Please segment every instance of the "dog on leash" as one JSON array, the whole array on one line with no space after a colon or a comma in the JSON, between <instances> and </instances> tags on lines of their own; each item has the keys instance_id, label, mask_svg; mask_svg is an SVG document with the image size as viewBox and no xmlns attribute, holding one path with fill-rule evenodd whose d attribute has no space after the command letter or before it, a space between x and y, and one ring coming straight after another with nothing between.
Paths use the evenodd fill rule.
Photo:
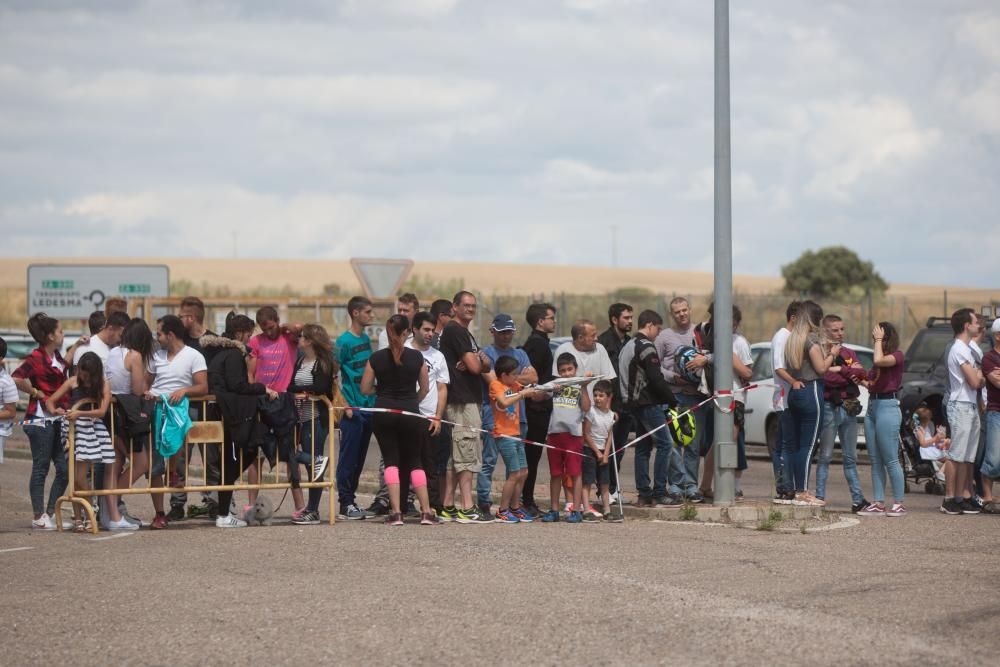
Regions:
<instances>
[{"instance_id":1,"label":"dog on leash","mask_svg":"<svg viewBox=\"0 0 1000 667\"><path fill-rule=\"evenodd\" d=\"M270 526L272 522L273 510L274 512L273 504L270 498L262 494L258 494L255 504L247 508L244 518L248 525L255 525Z\"/></svg>"}]
</instances>

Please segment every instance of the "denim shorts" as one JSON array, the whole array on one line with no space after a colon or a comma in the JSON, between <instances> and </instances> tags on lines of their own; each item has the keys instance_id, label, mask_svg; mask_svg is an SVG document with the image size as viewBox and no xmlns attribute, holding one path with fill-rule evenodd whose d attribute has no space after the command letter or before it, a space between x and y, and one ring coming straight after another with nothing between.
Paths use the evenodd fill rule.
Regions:
<instances>
[{"instance_id":1,"label":"denim shorts","mask_svg":"<svg viewBox=\"0 0 1000 667\"><path fill-rule=\"evenodd\" d=\"M988 410L985 418L986 440L984 458L981 469L982 476L995 480L1000 479L1000 411Z\"/></svg>"},{"instance_id":2,"label":"denim shorts","mask_svg":"<svg viewBox=\"0 0 1000 667\"><path fill-rule=\"evenodd\" d=\"M498 451L503 460L508 474L514 473L526 468L527 466L524 443L519 440L512 437L500 436L494 436Z\"/></svg>"},{"instance_id":3,"label":"denim shorts","mask_svg":"<svg viewBox=\"0 0 1000 667\"><path fill-rule=\"evenodd\" d=\"M947 415L951 433L951 445L946 457L955 462L962 463L975 463L979 443L980 419L977 404L961 401L948 401L947 406Z\"/></svg>"},{"instance_id":4,"label":"denim shorts","mask_svg":"<svg viewBox=\"0 0 1000 667\"><path fill-rule=\"evenodd\" d=\"M582 464L582 483L589 486L593 484L604 485L610 485L610 472L608 463L600 464L595 453L589 446L585 446Z\"/></svg>"}]
</instances>

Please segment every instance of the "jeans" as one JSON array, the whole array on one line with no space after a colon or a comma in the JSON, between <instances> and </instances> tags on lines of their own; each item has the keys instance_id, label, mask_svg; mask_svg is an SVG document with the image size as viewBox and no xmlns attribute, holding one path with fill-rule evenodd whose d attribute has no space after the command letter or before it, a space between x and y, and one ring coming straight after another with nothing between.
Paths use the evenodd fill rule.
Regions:
<instances>
[{"instance_id":1,"label":"jeans","mask_svg":"<svg viewBox=\"0 0 1000 667\"><path fill-rule=\"evenodd\" d=\"M339 457L337 462L336 477L339 504L344 507L355 503L357 488L372 434L372 426L371 413L366 413L355 411L350 419L345 415L340 422L341 436Z\"/></svg>"},{"instance_id":2,"label":"jeans","mask_svg":"<svg viewBox=\"0 0 1000 667\"><path fill-rule=\"evenodd\" d=\"M498 458L498 451L495 439L491 433L494 426L491 414L489 419L483 421L482 429L488 432L482 434L483 447L482 452L482 465L476 480L477 501L479 505L487 506L491 504L492 477Z\"/></svg>"},{"instance_id":3,"label":"jeans","mask_svg":"<svg viewBox=\"0 0 1000 667\"><path fill-rule=\"evenodd\" d=\"M843 471L849 487L853 504L860 504L864 499L857 467L856 453L857 447L857 420L855 416L849 415L842 405L834 405L829 402L824 402L820 439L820 449L816 473L816 497L823 499L826 495L826 485L833 453L835 439L839 434L843 458Z\"/></svg>"},{"instance_id":4,"label":"jeans","mask_svg":"<svg viewBox=\"0 0 1000 667\"><path fill-rule=\"evenodd\" d=\"M981 472L984 477L994 480L1000 479L1000 411L990 410L986 413L985 420L986 442L984 450L984 455Z\"/></svg>"},{"instance_id":5,"label":"jeans","mask_svg":"<svg viewBox=\"0 0 1000 667\"><path fill-rule=\"evenodd\" d=\"M808 488L811 457L818 437L823 408L823 380L814 380L805 383L801 389L793 389L789 392L788 409L783 412L782 430L787 429L785 444L789 449L784 450L786 475L790 471L790 479L793 483L795 492L803 492Z\"/></svg>"},{"instance_id":6,"label":"jeans","mask_svg":"<svg viewBox=\"0 0 1000 667\"><path fill-rule=\"evenodd\" d=\"M39 425L25 425L24 430L29 440L32 458L32 469L29 486L29 493L34 514L39 515L43 513L54 514L57 499L65 493L68 483L68 467L66 455L63 450L58 420ZM55 477L50 490L48 504L44 504L44 488L50 462L55 466Z\"/></svg>"},{"instance_id":7,"label":"jeans","mask_svg":"<svg viewBox=\"0 0 1000 667\"><path fill-rule=\"evenodd\" d=\"M627 450L619 451L628 441L629 435L637 427L631 410L621 407L618 413L618 419L615 423L613 429L614 448L612 453L609 457L609 464L614 462L618 465L609 465L610 480L609 485L609 493L616 493L619 489L618 475L624 460Z\"/></svg>"},{"instance_id":8,"label":"jeans","mask_svg":"<svg viewBox=\"0 0 1000 667\"><path fill-rule=\"evenodd\" d=\"M677 470L681 468L680 458L671 443L671 438L667 435L666 428L661 428L649 437L642 440L635 445L635 476L638 493L641 498L659 498L667 495L668 474L671 469ZM664 416L662 407L655 405L634 408L633 412L636 422L637 437L664 425ZM649 464L651 453L655 447L656 453L653 471L652 487L650 487ZM670 494L680 494L680 487L671 482Z\"/></svg>"},{"instance_id":9,"label":"jeans","mask_svg":"<svg viewBox=\"0 0 1000 667\"><path fill-rule=\"evenodd\" d=\"M695 419L695 433L692 442L686 447L674 442L673 447L676 454L674 467L670 475L671 494L692 495L698 492L698 480L702 439L706 436L708 427L706 415L715 418L707 405L691 413ZM705 397L699 395L677 394L678 406L678 411L686 410L702 401Z\"/></svg>"},{"instance_id":10,"label":"jeans","mask_svg":"<svg viewBox=\"0 0 1000 667\"><path fill-rule=\"evenodd\" d=\"M867 446L871 463L874 502L881 503L885 501L885 478L888 471L895 503L902 503L904 498L905 480L903 470L898 457L901 420L901 413L898 399L870 399L864 424Z\"/></svg>"},{"instance_id":11,"label":"jeans","mask_svg":"<svg viewBox=\"0 0 1000 667\"><path fill-rule=\"evenodd\" d=\"M312 479L312 468L316 458L324 455L327 436L327 430L317 418L314 422L300 422L299 427L299 439L300 449L295 453L293 466L297 468L299 464L305 465L310 472L306 477L307 481L321 481ZM307 512L318 512L319 504L323 493L323 488L310 488L308 491Z\"/></svg>"}]
</instances>

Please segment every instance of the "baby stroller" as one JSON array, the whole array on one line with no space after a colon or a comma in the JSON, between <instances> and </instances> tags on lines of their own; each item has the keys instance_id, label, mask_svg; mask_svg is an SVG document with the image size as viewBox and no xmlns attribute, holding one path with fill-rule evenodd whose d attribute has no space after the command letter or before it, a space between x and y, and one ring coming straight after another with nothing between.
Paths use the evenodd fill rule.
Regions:
<instances>
[{"instance_id":1,"label":"baby stroller","mask_svg":"<svg viewBox=\"0 0 1000 667\"><path fill-rule=\"evenodd\" d=\"M945 490L943 482L937 478L933 462L921 458L919 442L912 428L911 416L907 415L904 419L900 431L899 459L904 471L906 481L905 492L910 492L910 480L915 484L924 484L924 489L927 494L943 495Z\"/></svg>"}]
</instances>

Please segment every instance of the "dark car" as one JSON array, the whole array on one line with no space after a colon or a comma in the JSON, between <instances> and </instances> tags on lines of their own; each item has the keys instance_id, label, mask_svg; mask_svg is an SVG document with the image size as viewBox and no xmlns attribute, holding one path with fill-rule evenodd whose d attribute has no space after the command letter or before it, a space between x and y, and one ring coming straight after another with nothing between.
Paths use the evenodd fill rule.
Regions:
<instances>
[{"instance_id":1,"label":"dark car","mask_svg":"<svg viewBox=\"0 0 1000 667\"><path fill-rule=\"evenodd\" d=\"M944 407L949 393L949 382L947 366L947 356L955 337L948 318L933 317L928 319L926 326L918 332L905 353L905 366L899 398L905 425L916 408L922 403L933 411L935 424L946 424L947 420ZM986 334L979 344L984 353L994 346L993 340L989 330L991 319L981 318L985 324Z\"/></svg>"}]
</instances>

